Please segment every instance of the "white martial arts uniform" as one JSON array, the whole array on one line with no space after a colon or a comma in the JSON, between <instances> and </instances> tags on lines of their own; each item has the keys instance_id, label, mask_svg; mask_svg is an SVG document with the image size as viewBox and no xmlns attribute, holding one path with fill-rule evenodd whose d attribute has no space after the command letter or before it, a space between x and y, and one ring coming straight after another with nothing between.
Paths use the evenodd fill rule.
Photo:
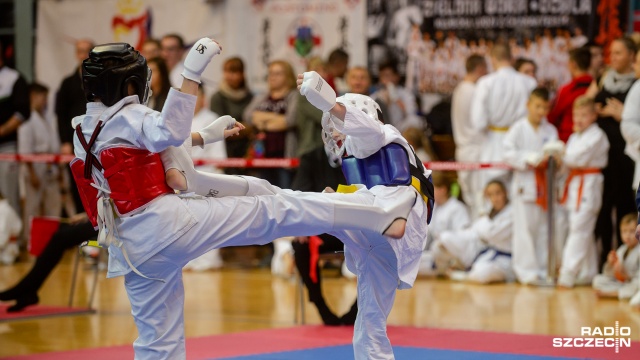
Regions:
<instances>
[{"instance_id":1,"label":"white martial arts uniform","mask_svg":"<svg viewBox=\"0 0 640 360\"><path fill-rule=\"evenodd\" d=\"M202 271L221 268L224 264L219 249L214 249L209 252L189 262L185 267L185 269L197 271ZM191 148L191 157L195 159L227 159L225 141L218 141L201 147L197 146ZM202 129L214 122L219 116L207 108L203 108L193 117L191 128L192 131L197 131ZM222 173L222 171L215 166L207 164L195 167L195 170L212 173Z\"/></svg>"},{"instance_id":2,"label":"white martial arts uniform","mask_svg":"<svg viewBox=\"0 0 640 360\"><path fill-rule=\"evenodd\" d=\"M512 266L511 257L512 243L513 215L511 207L507 203L506 207L492 217L485 215L477 219L470 228L456 231L446 231L441 234L439 242L455 260L463 267L469 269L465 278L473 282L484 283L507 281L513 281L515 277Z\"/></svg>"},{"instance_id":3,"label":"white martial arts uniform","mask_svg":"<svg viewBox=\"0 0 640 360\"><path fill-rule=\"evenodd\" d=\"M618 260L623 262L623 267L626 274L630 279L624 282L622 282L615 278L613 264L606 263L603 267L603 273L595 276L593 280L593 288L605 292L611 292L618 291L618 299L630 299L640 288L640 246L636 245L633 249L629 249L627 245L623 244L616 251Z\"/></svg>"},{"instance_id":4,"label":"white martial arts uniform","mask_svg":"<svg viewBox=\"0 0 640 360\"><path fill-rule=\"evenodd\" d=\"M396 240L390 239L370 231L335 231L331 233L345 243L345 258L348 269L358 276L358 312L355 324L353 343L355 359L394 359L393 351L386 333L386 321L394 302L396 289L407 289L412 287L418 272L420 255L427 241L427 205L418 197L407 220L407 229L403 238ZM385 125L355 108L345 104L347 110L342 133L346 135L345 148L347 153L357 158L365 158L375 153L387 144L394 143L402 145L408 152L410 164L416 165L413 150L397 129L390 125ZM359 184L359 190L354 194L361 197L363 204L380 203L384 203L403 193L418 193L412 186L400 186L390 187L378 185L368 189ZM424 175L429 178L431 170L425 170Z\"/></svg>"},{"instance_id":5,"label":"white martial arts uniform","mask_svg":"<svg viewBox=\"0 0 640 360\"><path fill-rule=\"evenodd\" d=\"M21 231L22 227L22 221L7 199L0 199L0 263L7 265L13 264L19 254L19 248L17 242L17 238Z\"/></svg>"},{"instance_id":6,"label":"white martial arts uniform","mask_svg":"<svg viewBox=\"0 0 640 360\"><path fill-rule=\"evenodd\" d=\"M39 188L34 188L31 184L31 175L26 164L21 164L21 176L24 193L24 210L23 215L25 235L29 239L31 218L35 216L49 216L60 217L62 206L60 184L58 180L60 170L57 164L40 163L34 162L31 166L40 183ZM32 109L30 119L18 128L18 154L56 154L60 152L60 143L57 131L53 127L52 122L42 116L36 111Z\"/></svg>"},{"instance_id":7,"label":"white martial arts uniform","mask_svg":"<svg viewBox=\"0 0 640 360\"><path fill-rule=\"evenodd\" d=\"M482 148L483 138L482 140L483 133L477 130L472 126L471 119L471 106L475 91L476 84L470 81L463 80L455 88L452 96L451 115L453 135L456 147L455 152L455 159L459 162L479 162ZM471 211L472 218L477 218L482 211L483 195L483 189L480 183L479 172L475 171L458 171L458 182L461 188L464 201L468 204Z\"/></svg>"},{"instance_id":8,"label":"white martial arts uniform","mask_svg":"<svg viewBox=\"0 0 640 360\"><path fill-rule=\"evenodd\" d=\"M264 244L281 236L307 236L344 229L369 230L382 233L378 225L362 220L382 214L386 214L382 222L388 222L390 216L397 216L397 211L350 204L335 199L352 200L362 198L348 194L321 194L285 192L274 196L252 196L263 190L265 181L248 177L248 196L218 198L208 197L182 197L172 194L157 197L128 216L116 218L117 234L122 243L122 249L113 243L109 247L108 277L125 276L125 284L139 336L133 344L137 359L182 359L186 357L183 320L184 294L182 279L182 267L189 261L216 247ZM138 96L128 96L109 108L97 102L87 104L87 114L74 119L74 126L81 125L83 135L88 140L100 120L105 122L91 152L99 158L102 151L109 148L127 147L159 152L170 146L180 146L190 134L190 123L194 112L196 97L170 89L162 114L138 104ZM109 189L102 172L92 167L93 181L102 188ZM75 135L74 140L76 158L84 160L86 155L81 143ZM399 198L406 212L415 195L394 197L393 205ZM146 277L141 276L130 267L125 254L136 269ZM373 204L375 199L372 193L366 198Z\"/></svg>"},{"instance_id":9,"label":"white martial arts uniform","mask_svg":"<svg viewBox=\"0 0 640 360\"><path fill-rule=\"evenodd\" d=\"M471 221L467 207L461 201L451 196L445 203L441 205L435 204L431 221L429 227L428 241L421 256L419 272L422 275L438 275L443 273L449 265L451 258L449 254L440 247L439 242L441 234L447 231L453 231L465 229L471 225Z\"/></svg>"},{"instance_id":10,"label":"white martial arts uniform","mask_svg":"<svg viewBox=\"0 0 640 360\"><path fill-rule=\"evenodd\" d=\"M622 116L622 120L620 124L620 130L626 142L625 152L629 157L635 161L635 169L633 185L636 189L640 180L640 101L631 101L624 104ZM640 81L636 80L630 89L627 98L632 99L640 99Z\"/></svg>"},{"instance_id":11,"label":"white martial arts uniform","mask_svg":"<svg viewBox=\"0 0 640 360\"><path fill-rule=\"evenodd\" d=\"M536 204L537 190L535 171L529 168L534 157L542 157L542 149L545 143L559 139L557 129L545 120L543 120L536 131L526 117L512 125L504 138L504 158L514 169L511 196L514 214L513 227L513 245L512 258L514 270L519 282L527 284L534 282L546 276L548 255L547 225L546 212Z\"/></svg>"},{"instance_id":12,"label":"white martial arts uniform","mask_svg":"<svg viewBox=\"0 0 640 360\"><path fill-rule=\"evenodd\" d=\"M504 153L503 141L509 128L519 119L527 114L526 105L531 92L536 86L535 79L517 72L512 67L504 67L479 79L476 88L471 109L471 121L475 129L482 131L485 135L479 161L484 162L501 162L505 160ZM490 180L498 178L504 181L508 180L508 170L493 169L495 170L483 170L479 173L480 181L479 185L483 190Z\"/></svg>"},{"instance_id":13,"label":"white martial arts uniform","mask_svg":"<svg viewBox=\"0 0 640 360\"><path fill-rule=\"evenodd\" d=\"M597 219L602 203L602 197L604 177L598 170L607 167L609 144L606 134L597 124L593 123L581 133L574 133L569 137L563 159L563 164L575 173L568 186L568 196L565 206L569 212L569 234L564 247L558 284L570 287L577 283L582 285L590 284L598 271L598 259L594 233ZM583 173L590 170L592 173Z\"/></svg>"}]
</instances>

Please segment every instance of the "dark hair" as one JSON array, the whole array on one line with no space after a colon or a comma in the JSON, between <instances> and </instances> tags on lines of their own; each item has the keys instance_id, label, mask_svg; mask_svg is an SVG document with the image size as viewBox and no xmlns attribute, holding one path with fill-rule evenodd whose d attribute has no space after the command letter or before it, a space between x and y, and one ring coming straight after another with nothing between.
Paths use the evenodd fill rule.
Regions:
<instances>
[{"instance_id":1,"label":"dark hair","mask_svg":"<svg viewBox=\"0 0 640 360\"><path fill-rule=\"evenodd\" d=\"M487 65L484 57L478 54L473 54L468 57L467 58L465 64L466 71L467 73L471 73L475 71L478 67Z\"/></svg>"},{"instance_id":2,"label":"dark hair","mask_svg":"<svg viewBox=\"0 0 640 360\"><path fill-rule=\"evenodd\" d=\"M223 65L223 70L227 70L231 72L241 73L242 77L241 88L246 88L246 82L244 73L245 67L243 60L239 57L233 57L226 60Z\"/></svg>"},{"instance_id":3,"label":"dark hair","mask_svg":"<svg viewBox=\"0 0 640 360\"><path fill-rule=\"evenodd\" d=\"M330 54L328 58L328 64L334 64L338 62L348 62L349 60L349 54L344 50L340 48L338 48L333 50Z\"/></svg>"},{"instance_id":4,"label":"dark hair","mask_svg":"<svg viewBox=\"0 0 640 360\"><path fill-rule=\"evenodd\" d=\"M530 99L534 97L535 97L548 102L550 98L549 91L544 87L537 87L532 91L530 95Z\"/></svg>"},{"instance_id":5,"label":"dark hair","mask_svg":"<svg viewBox=\"0 0 640 360\"><path fill-rule=\"evenodd\" d=\"M620 42L626 47L628 51L633 52L631 53L636 54L637 50L637 45L630 37L626 36L625 37L621 37L614 40Z\"/></svg>"},{"instance_id":6,"label":"dark hair","mask_svg":"<svg viewBox=\"0 0 640 360\"><path fill-rule=\"evenodd\" d=\"M515 67L516 71L520 71L520 69L523 65L530 64L534 66L534 70L537 70L537 66L535 62L532 60L527 58L521 57L520 57L516 59L514 63L514 69Z\"/></svg>"},{"instance_id":7,"label":"dark hair","mask_svg":"<svg viewBox=\"0 0 640 360\"><path fill-rule=\"evenodd\" d=\"M174 33L170 33L163 36L162 39L168 38L172 38L178 41L179 46L182 50L185 47L183 37L178 34Z\"/></svg>"},{"instance_id":8,"label":"dark hair","mask_svg":"<svg viewBox=\"0 0 640 360\"><path fill-rule=\"evenodd\" d=\"M152 76L158 76L161 82L161 86L159 94L154 94L155 96L162 95L167 95L171 87L168 68L165 62L161 57L155 57L148 60L148 64L152 63L155 64L158 70L158 74L152 74Z\"/></svg>"},{"instance_id":9,"label":"dark hair","mask_svg":"<svg viewBox=\"0 0 640 360\"><path fill-rule=\"evenodd\" d=\"M485 192L487 190L489 186L494 185L495 185L499 186L504 193L508 196L508 192L506 187L504 183L500 180L494 179L492 180L490 180L484 188Z\"/></svg>"},{"instance_id":10,"label":"dark hair","mask_svg":"<svg viewBox=\"0 0 640 360\"><path fill-rule=\"evenodd\" d=\"M450 193L453 182L450 175L446 172L435 172L433 173L432 174L432 182L434 187L444 187L447 189L447 193Z\"/></svg>"},{"instance_id":11,"label":"dark hair","mask_svg":"<svg viewBox=\"0 0 640 360\"><path fill-rule=\"evenodd\" d=\"M37 82L34 82L29 85L29 93L32 94L46 94L49 92L49 88L46 86L42 84Z\"/></svg>"},{"instance_id":12,"label":"dark hair","mask_svg":"<svg viewBox=\"0 0 640 360\"><path fill-rule=\"evenodd\" d=\"M569 55L569 59L575 63L579 70L586 71L590 68L591 60L591 53L588 47L583 46L583 47L578 48L570 50Z\"/></svg>"},{"instance_id":13,"label":"dark hair","mask_svg":"<svg viewBox=\"0 0 640 360\"><path fill-rule=\"evenodd\" d=\"M380 64L378 69L379 73L383 71L384 70L391 70L395 75L399 74L398 71L397 66L394 62L388 61L387 61Z\"/></svg>"}]
</instances>

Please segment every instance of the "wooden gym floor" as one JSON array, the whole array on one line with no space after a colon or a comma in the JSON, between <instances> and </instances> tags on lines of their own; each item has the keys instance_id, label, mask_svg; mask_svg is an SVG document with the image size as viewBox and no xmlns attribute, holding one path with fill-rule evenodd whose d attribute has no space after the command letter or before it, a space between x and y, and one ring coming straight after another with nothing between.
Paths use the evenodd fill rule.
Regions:
<instances>
[{"instance_id":1,"label":"wooden gym floor","mask_svg":"<svg viewBox=\"0 0 640 360\"><path fill-rule=\"evenodd\" d=\"M631 326L632 341L640 340L640 312L632 311L628 303L615 300L598 300L591 289L585 287L569 290L530 287L514 284L482 286L432 279L418 279L413 289L398 292L393 310L389 318L389 324L406 326L574 336L579 336L582 326L613 326L616 320L623 326ZM186 292L185 323L187 337L199 336L293 326L294 312L296 301L296 284L294 280L275 277L266 270L225 269L225 270L200 273L185 273L184 278ZM94 306L97 310L96 314L65 316L32 320L24 320L0 323L0 358L6 356L129 344L137 337L122 279L108 279L101 271ZM72 252L68 252L40 291L41 304L63 306L67 304L73 263ZM355 282L344 278L324 276L324 292L329 306L340 315L349 309L356 295ZM23 262L13 266L0 266L0 289L4 290L12 285L30 269L31 263ZM92 272L82 265L75 305L80 305L86 302L92 279ZM306 324L321 324L320 319L313 305L306 303Z\"/></svg>"}]
</instances>

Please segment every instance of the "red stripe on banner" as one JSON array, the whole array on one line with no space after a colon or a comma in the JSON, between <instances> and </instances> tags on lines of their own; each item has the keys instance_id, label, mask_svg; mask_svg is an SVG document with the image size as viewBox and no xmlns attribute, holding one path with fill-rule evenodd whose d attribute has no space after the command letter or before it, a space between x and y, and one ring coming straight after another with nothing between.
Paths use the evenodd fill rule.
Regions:
<instances>
[{"instance_id":1,"label":"red stripe on banner","mask_svg":"<svg viewBox=\"0 0 640 360\"><path fill-rule=\"evenodd\" d=\"M299 166L299 159L293 158L246 159L242 158L215 159L194 158L194 166L211 165L221 168L295 168ZM479 163L444 161L438 161L436 162L424 162L425 167L431 170L444 171L474 170L491 169L512 169L507 163ZM71 155L45 154L0 154L0 161L21 162L58 163L65 164L71 162L75 157Z\"/></svg>"}]
</instances>

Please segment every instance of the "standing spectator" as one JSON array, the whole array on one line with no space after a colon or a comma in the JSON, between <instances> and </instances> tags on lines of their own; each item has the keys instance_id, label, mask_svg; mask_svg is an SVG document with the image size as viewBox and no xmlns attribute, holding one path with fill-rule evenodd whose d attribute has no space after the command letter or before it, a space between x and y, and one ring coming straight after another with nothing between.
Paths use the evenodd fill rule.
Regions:
<instances>
[{"instance_id":1,"label":"standing spectator","mask_svg":"<svg viewBox=\"0 0 640 360\"><path fill-rule=\"evenodd\" d=\"M184 69L183 59L184 51L184 40L180 35L173 33L175 34L168 34L162 37L161 42L161 57L164 59L169 70L170 75L169 75L172 87L179 88L182 82L182 78L181 74Z\"/></svg>"},{"instance_id":2,"label":"standing spectator","mask_svg":"<svg viewBox=\"0 0 640 360\"><path fill-rule=\"evenodd\" d=\"M321 118L322 120L322 111L318 109L307 100L305 96L298 95L297 100L297 105L296 114L298 133L298 147L297 156L300 156L317 148L318 146L323 145L322 137L318 135L322 133ZM325 64L318 56L310 59L307 67L307 71L315 71L322 77L326 79L327 73Z\"/></svg>"},{"instance_id":3,"label":"standing spectator","mask_svg":"<svg viewBox=\"0 0 640 360\"><path fill-rule=\"evenodd\" d=\"M297 141L295 129L296 123L296 78L292 67L287 61L277 60L270 63L268 69L268 93L262 96L255 97L244 112L243 118L248 120L254 125L258 132L256 145L264 145L264 154L259 154L260 149L254 147L255 156L262 156L266 158L290 158L296 156ZM264 169L261 176L269 182L282 188L289 188L292 180L292 170L283 168Z\"/></svg>"},{"instance_id":4,"label":"standing spectator","mask_svg":"<svg viewBox=\"0 0 640 360\"><path fill-rule=\"evenodd\" d=\"M541 279L546 275L548 257L546 235L547 223L546 218L545 191L543 191L545 184L544 176L548 156L543 154L543 147L548 143L558 139L557 130L545 118L549 110L549 95L547 90L543 88L536 88L531 94L527 103L528 115L515 123L509 130L504 139L504 158L514 169L514 173L512 185L512 194L514 218L513 223L513 265L518 281L524 284L531 284Z\"/></svg>"},{"instance_id":5,"label":"standing spectator","mask_svg":"<svg viewBox=\"0 0 640 360\"><path fill-rule=\"evenodd\" d=\"M636 293L640 287L640 248L638 245L638 240L635 236L635 232L637 224L637 213L632 213L624 216L621 222L620 231L623 243L616 251L612 250L608 255L606 264L604 264L602 274L597 275L593 280L593 287L596 291L599 297L612 297L620 299L628 299Z\"/></svg>"},{"instance_id":6,"label":"standing spectator","mask_svg":"<svg viewBox=\"0 0 640 360\"><path fill-rule=\"evenodd\" d=\"M192 132L199 131L214 122L219 116L205 107L205 96L203 88L201 84L198 89L198 94L195 107L195 115L192 121ZM184 270L203 271L217 269L223 267L223 261L220 253L220 249L214 249L192 260L184 266ZM195 159L227 159L225 140L213 143L204 145L203 147L196 146L191 148L191 156ZM194 167L197 171L201 171L213 173L222 173L217 167L209 164Z\"/></svg>"},{"instance_id":7,"label":"standing spectator","mask_svg":"<svg viewBox=\"0 0 640 360\"><path fill-rule=\"evenodd\" d=\"M479 160L483 162L499 162L504 160L504 149L503 140L508 130L517 120L525 116L527 112L527 100L531 92L536 86L536 80L518 72L511 66L511 56L509 47L502 44L496 44L491 51L491 60L493 67L496 71L479 79L472 103L471 112L471 121L475 129L483 132L485 136L483 142ZM508 170L484 170L479 174L480 180L479 187L484 188L490 180L508 178Z\"/></svg>"},{"instance_id":8,"label":"standing spectator","mask_svg":"<svg viewBox=\"0 0 640 360\"><path fill-rule=\"evenodd\" d=\"M61 146L59 151L63 155L73 155L73 140L74 130L71 125L71 120L75 117L85 113L87 101L83 90L83 86L81 76L81 69L82 61L88 58L89 52L94 46L93 41L86 39L80 39L75 42L75 56L77 64L72 74L71 74L63 80L56 95L55 112L57 119L57 127ZM68 188L63 191L70 193L75 207L74 212L82 211L83 208L76 184L74 179L70 172L70 168L67 167L65 178L68 180Z\"/></svg>"},{"instance_id":9,"label":"standing spectator","mask_svg":"<svg viewBox=\"0 0 640 360\"><path fill-rule=\"evenodd\" d=\"M587 44L588 42L588 38L583 34L583 30L579 27L574 28L574 35L571 39L570 42L570 46L572 49L576 49L581 47Z\"/></svg>"},{"instance_id":10,"label":"standing spectator","mask_svg":"<svg viewBox=\"0 0 640 360\"><path fill-rule=\"evenodd\" d=\"M328 78L326 79L329 84L340 96L350 90L346 84L345 77L347 72L349 61L349 54L342 49L339 48L332 51L329 56L327 62L327 66Z\"/></svg>"},{"instance_id":11,"label":"standing spectator","mask_svg":"<svg viewBox=\"0 0 640 360\"><path fill-rule=\"evenodd\" d=\"M365 95L370 95L371 79L369 72L365 67L360 66L356 66L349 69L346 75L346 86L349 93L353 93ZM376 101L381 110L383 122L388 123L389 115L388 109L384 103Z\"/></svg>"},{"instance_id":12,"label":"standing spectator","mask_svg":"<svg viewBox=\"0 0 640 360\"><path fill-rule=\"evenodd\" d=\"M596 82L599 82L605 70L603 50L602 46L595 43L590 42L585 45L590 51L591 55L591 63L589 68L589 72Z\"/></svg>"},{"instance_id":13,"label":"standing spectator","mask_svg":"<svg viewBox=\"0 0 640 360\"><path fill-rule=\"evenodd\" d=\"M607 164L607 157L609 146L605 133L596 125L597 115L594 101L586 96L581 96L575 100L573 107L574 119L573 123L574 133L570 136L562 162L569 168L569 174L567 179L563 198L569 211L569 234L563 252L558 285L569 289L576 284L581 285L590 284L594 277L598 272L597 252L594 233L599 210L602 203L603 179L601 171Z\"/></svg>"},{"instance_id":14,"label":"standing spectator","mask_svg":"<svg viewBox=\"0 0 640 360\"><path fill-rule=\"evenodd\" d=\"M610 145L607 167L603 170L604 182L603 202L596 227L596 236L602 240L602 252L600 258L600 264L604 263L608 254L612 248L612 238L614 231L614 224L612 220L613 208L616 212L615 228L619 228L621 218L634 210L633 199L633 180L635 167L632 159L624 153L626 144L621 132L620 125L622 118L623 104L632 85L635 80L635 74L633 67L636 52L635 43L629 38L619 38L610 44L610 67L604 75L598 84L594 81L586 94L595 99L599 114L598 124L606 134ZM620 238L617 233L618 243Z\"/></svg>"},{"instance_id":15,"label":"standing spectator","mask_svg":"<svg viewBox=\"0 0 640 360\"><path fill-rule=\"evenodd\" d=\"M623 111L621 125L621 132L627 144L624 152L631 157L635 162L635 174L633 184L636 187L640 181L640 101L632 101L626 102ZM640 81L636 80L629 91L627 97L630 99L640 99ZM635 61L633 66L636 78L640 80L640 47L636 53Z\"/></svg>"},{"instance_id":16,"label":"standing spectator","mask_svg":"<svg viewBox=\"0 0 640 360\"><path fill-rule=\"evenodd\" d=\"M17 129L23 122L28 120L30 116L29 94L28 85L24 78L15 70L7 67L5 64L3 45L0 42L0 153L9 154L15 154L17 150ZM5 197L16 212L20 214L18 167L18 163L13 161L7 162L0 162L0 192Z\"/></svg>"},{"instance_id":17,"label":"standing spectator","mask_svg":"<svg viewBox=\"0 0 640 360\"><path fill-rule=\"evenodd\" d=\"M514 63L515 70L521 73L531 77L531 78L536 79L537 68L536 64L533 60L526 58L517 58Z\"/></svg>"},{"instance_id":18,"label":"standing spectator","mask_svg":"<svg viewBox=\"0 0 640 360\"><path fill-rule=\"evenodd\" d=\"M244 62L238 57L234 57L226 60L223 65L223 78L219 86L219 90L210 98L210 110L216 114L229 115L245 126L245 129L240 132L238 136L234 136L226 139L226 149L227 155L231 158L242 158L246 156L249 147L251 130L249 123L249 119L242 117L246 108L251 102L253 96L246 83L244 69ZM245 174L242 169L228 168L224 171L228 174Z\"/></svg>"},{"instance_id":19,"label":"standing spectator","mask_svg":"<svg viewBox=\"0 0 640 360\"><path fill-rule=\"evenodd\" d=\"M581 47L570 51L569 56L568 68L572 78L571 82L561 87L558 92L548 116L549 122L553 124L558 130L560 140L566 143L573 132L573 104L576 98L582 95L586 92L594 78L588 72L591 61L591 54L588 48Z\"/></svg>"},{"instance_id":20,"label":"standing spectator","mask_svg":"<svg viewBox=\"0 0 640 360\"><path fill-rule=\"evenodd\" d=\"M456 147L455 154L456 161L463 162L478 162L481 149L482 141L482 134L473 128L471 121L471 104L475 93L477 81L483 76L487 74L487 65L484 57L474 54L467 58L465 66L466 68L466 74L462 81L455 88L452 95L451 116L453 134ZM464 201L469 205L473 219L481 214L482 206L482 188L479 182L478 172L468 171L458 171L458 181L461 188Z\"/></svg>"},{"instance_id":21,"label":"standing spectator","mask_svg":"<svg viewBox=\"0 0 640 360\"><path fill-rule=\"evenodd\" d=\"M171 86L168 69L165 62L162 58L156 57L148 60L147 64L152 73L150 88L152 93L148 101L147 106L152 109L157 111L161 111L170 90Z\"/></svg>"},{"instance_id":22,"label":"standing spectator","mask_svg":"<svg viewBox=\"0 0 640 360\"><path fill-rule=\"evenodd\" d=\"M160 41L156 39L148 38L144 42L140 51L143 56L147 59L151 59L156 58L162 56L161 51L162 46Z\"/></svg>"},{"instance_id":23,"label":"standing spectator","mask_svg":"<svg viewBox=\"0 0 640 360\"><path fill-rule=\"evenodd\" d=\"M21 171L22 183L25 190L24 208L23 217L25 237L30 235L30 218L36 216L50 216L59 217L61 212L60 169L57 164L27 162L22 164ZM55 133L52 122L48 119L46 112L48 97L48 88L38 83L32 83L30 89L31 115L29 121L18 129L18 153L23 154L57 154L61 148L58 137Z\"/></svg>"},{"instance_id":24,"label":"standing spectator","mask_svg":"<svg viewBox=\"0 0 640 360\"><path fill-rule=\"evenodd\" d=\"M400 77L396 65L388 62L380 65L379 70L380 89L370 96L378 103L384 103L390 116L385 120L402 132L409 127L423 128L423 123L417 114L417 104L414 94L400 85Z\"/></svg>"}]
</instances>

